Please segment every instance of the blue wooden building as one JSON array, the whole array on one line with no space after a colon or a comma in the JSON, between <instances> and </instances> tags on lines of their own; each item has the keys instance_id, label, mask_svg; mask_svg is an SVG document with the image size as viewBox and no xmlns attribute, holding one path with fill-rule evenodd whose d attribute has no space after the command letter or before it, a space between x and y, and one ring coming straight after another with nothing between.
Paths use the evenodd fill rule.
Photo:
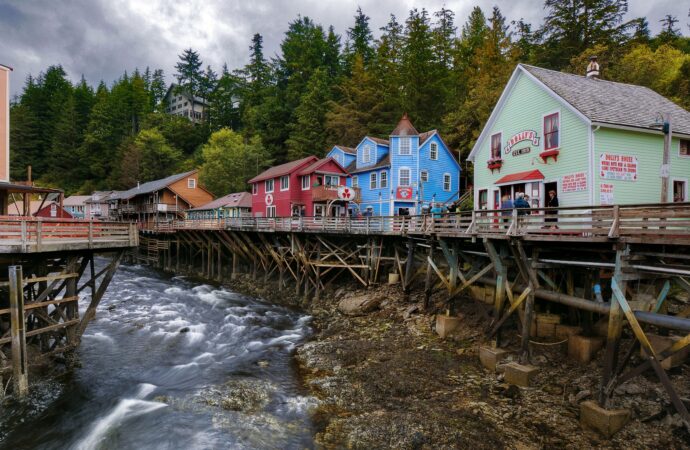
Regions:
<instances>
[{"instance_id":1,"label":"blue wooden building","mask_svg":"<svg viewBox=\"0 0 690 450\"><path fill-rule=\"evenodd\" d=\"M447 146L436 130L419 133L405 114L391 134L389 140L367 136L353 149L337 145L327 154L345 165L351 176L347 184L361 189L361 197L351 204L354 213L388 216L406 214L412 215L421 213L423 208L433 203L448 205L458 199L460 174L461 168L454 154Z\"/></svg>"}]
</instances>

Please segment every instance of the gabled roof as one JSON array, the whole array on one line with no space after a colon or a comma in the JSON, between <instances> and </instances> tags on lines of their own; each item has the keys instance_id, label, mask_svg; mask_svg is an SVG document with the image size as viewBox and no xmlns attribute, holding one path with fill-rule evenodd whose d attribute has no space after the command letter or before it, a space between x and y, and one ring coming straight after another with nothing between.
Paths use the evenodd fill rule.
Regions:
<instances>
[{"instance_id":1,"label":"gabled roof","mask_svg":"<svg viewBox=\"0 0 690 450\"><path fill-rule=\"evenodd\" d=\"M113 193L109 199L112 200L126 200L134 197L138 195L146 194L158 191L165 188L174 183L197 172L197 170L193 170L184 173L172 175L163 179L147 182L128 190Z\"/></svg>"},{"instance_id":2,"label":"gabled roof","mask_svg":"<svg viewBox=\"0 0 690 450\"><path fill-rule=\"evenodd\" d=\"M356 154L356 150L355 148L347 147L340 145L335 145L334 148L337 148L341 150L346 153L351 154Z\"/></svg>"},{"instance_id":3,"label":"gabled roof","mask_svg":"<svg viewBox=\"0 0 690 450\"><path fill-rule=\"evenodd\" d=\"M378 144L385 146L389 146L389 140L384 139L375 137L368 136L364 137L367 138L377 143Z\"/></svg>"},{"instance_id":4,"label":"gabled roof","mask_svg":"<svg viewBox=\"0 0 690 450\"><path fill-rule=\"evenodd\" d=\"M307 175L315 172L321 167L326 164L330 161L334 162L345 174L347 171L338 161L331 157L326 158L320 159L316 161L302 170L300 171L299 175Z\"/></svg>"},{"instance_id":5,"label":"gabled roof","mask_svg":"<svg viewBox=\"0 0 690 450\"><path fill-rule=\"evenodd\" d=\"M94 191L90 197L89 195L89 199L84 202L86 203L104 203L111 199L111 196L119 194L121 191L111 190L113 191ZM97 200L93 199L97 196Z\"/></svg>"},{"instance_id":6,"label":"gabled roof","mask_svg":"<svg viewBox=\"0 0 690 450\"><path fill-rule=\"evenodd\" d=\"M252 202L251 194L247 192L240 192L236 193L232 193L195 208L190 209L187 211L194 211L213 210L219 208L251 208Z\"/></svg>"},{"instance_id":7,"label":"gabled roof","mask_svg":"<svg viewBox=\"0 0 690 450\"><path fill-rule=\"evenodd\" d=\"M521 66L559 96L595 123L619 125L652 130L651 124L655 122L655 117L659 112L671 114L672 131L684 134L690 135L690 112L677 105L648 87L590 78L584 76L560 72L527 65Z\"/></svg>"},{"instance_id":8,"label":"gabled roof","mask_svg":"<svg viewBox=\"0 0 690 450\"><path fill-rule=\"evenodd\" d=\"M0 68L11 71L13 71L13 68L11 67L0 63Z\"/></svg>"},{"instance_id":9,"label":"gabled roof","mask_svg":"<svg viewBox=\"0 0 690 450\"><path fill-rule=\"evenodd\" d=\"M351 171L350 168L351 166L356 167L356 162L351 163L346 170L351 174L366 172L377 169L381 168L390 167L390 154L388 153L381 158L375 164L364 167L357 169L353 168Z\"/></svg>"},{"instance_id":10,"label":"gabled roof","mask_svg":"<svg viewBox=\"0 0 690 450\"><path fill-rule=\"evenodd\" d=\"M268 179L274 178L291 173L307 164L311 164L319 159L317 157L312 155L301 159L285 163L277 166L271 167L248 181L248 183L252 183Z\"/></svg>"},{"instance_id":11,"label":"gabled roof","mask_svg":"<svg viewBox=\"0 0 690 450\"><path fill-rule=\"evenodd\" d=\"M64 199L63 204L65 206L80 206L84 204L87 200L91 199L91 196L85 195L73 195Z\"/></svg>"},{"instance_id":12,"label":"gabled roof","mask_svg":"<svg viewBox=\"0 0 690 450\"><path fill-rule=\"evenodd\" d=\"M421 147L430 137L434 135L438 131L435 129L425 132L419 134L419 146Z\"/></svg>"},{"instance_id":13,"label":"gabled roof","mask_svg":"<svg viewBox=\"0 0 690 450\"><path fill-rule=\"evenodd\" d=\"M418 132L412 124L408 117L407 113L404 113L396 128L392 131L391 136L414 136L419 134Z\"/></svg>"}]
</instances>

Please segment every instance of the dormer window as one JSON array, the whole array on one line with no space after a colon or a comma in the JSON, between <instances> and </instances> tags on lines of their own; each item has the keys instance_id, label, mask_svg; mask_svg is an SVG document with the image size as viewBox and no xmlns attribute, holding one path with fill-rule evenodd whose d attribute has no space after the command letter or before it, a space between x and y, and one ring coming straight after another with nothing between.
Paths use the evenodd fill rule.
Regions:
<instances>
[{"instance_id":1,"label":"dormer window","mask_svg":"<svg viewBox=\"0 0 690 450\"><path fill-rule=\"evenodd\" d=\"M399 145L400 145L399 152L400 155L411 155L411 145L410 138L405 137L401 137Z\"/></svg>"},{"instance_id":2,"label":"dormer window","mask_svg":"<svg viewBox=\"0 0 690 450\"><path fill-rule=\"evenodd\" d=\"M196 187L196 179L192 178L190 178L186 181L188 181L188 188L191 189L195 189Z\"/></svg>"},{"instance_id":3,"label":"dormer window","mask_svg":"<svg viewBox=\"0 0 690 450\"><path fill-rule=\"evenodd\" d=\"M367 163L371 162L371 146L367 144L368 145L363 146L362 163Z\"/></svg>"},{"instance_id":4,"label":"dormer window","mask_svg":"<svg viewBox=\"0 0 690 450\"><path fill-rule=\"evenodd\" d=\"M560 135L559 131L560 127L559 120L559 113L554 113L544 117L543 131L544 139L544 150L548 150L555 149L559 147L560 139Z\"/></svg>"},{"instance_id":5,"label":"dormer window","mask_svg":"<svg viewBox=\"0 0 690 450\"><path fill-rule=\"evenodd\" d=\"M434 142L430 144L430 156L429 156L431 160L437 160L438 158L438 147L437 143Z\"/></svg>"}]
</instances>

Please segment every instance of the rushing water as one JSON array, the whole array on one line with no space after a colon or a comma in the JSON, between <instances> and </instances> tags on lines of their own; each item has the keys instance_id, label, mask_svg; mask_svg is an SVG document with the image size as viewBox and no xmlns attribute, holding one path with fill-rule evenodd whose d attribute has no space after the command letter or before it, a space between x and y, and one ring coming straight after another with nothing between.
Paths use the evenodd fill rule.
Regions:
<instances>
[{"instance_id":1,"label":"rushing water","mask_svg":"<svg viewBox=\"0 0 690 450\"><path fill-rule=\"evenodd\" d=\"M191 282L180 278L166 279L150 269L139 266L124 266L119 269L98 309L97 319L89 325L79 351L82 366L63 379L34 383L28 400L0 409L0 447L11 449L168 449L287 448L310 448L312 432L308 412L314 401L301 390L291 358L292 349L309 333L307 316L223 289Z\"/></svg>"}]
</instances>

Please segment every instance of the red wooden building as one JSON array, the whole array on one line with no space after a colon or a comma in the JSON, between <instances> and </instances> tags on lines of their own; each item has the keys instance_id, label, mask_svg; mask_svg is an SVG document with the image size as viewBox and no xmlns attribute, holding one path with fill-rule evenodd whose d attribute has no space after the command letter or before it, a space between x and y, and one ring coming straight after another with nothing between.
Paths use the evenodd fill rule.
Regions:
<instances>
[{"instance_id":1,"label":"red wooden building","mask_svg":"<svg viewBox=\"0 0 690 450\"><path fill-rule=\"evenodd\" d=\"M318 159L315 155L304 158L270 168L248 181L252 189L252 214L256 217L319 216L332 216L337 217L346 215L348 199L353 201L357 195L357 188L346 188L346 179L351 175L333 158Z\"/></svg>"}]
</instances>

